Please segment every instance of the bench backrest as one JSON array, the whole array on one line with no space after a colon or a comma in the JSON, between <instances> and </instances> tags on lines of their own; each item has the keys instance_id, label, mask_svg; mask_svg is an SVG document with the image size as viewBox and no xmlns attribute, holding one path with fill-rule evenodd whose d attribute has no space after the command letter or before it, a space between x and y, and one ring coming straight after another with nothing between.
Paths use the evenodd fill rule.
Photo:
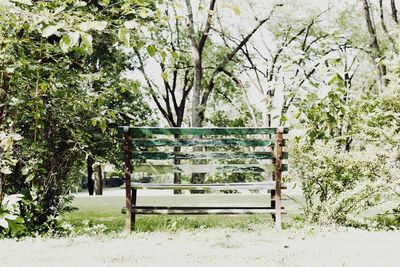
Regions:
<instances>
[{"instance_id":1,"label":"bench backrest","mask_svg":"<svg viewBox=\"0 0 400 267\"><path fill-rule=\"evenodd\" d=\"M288 132L289 128L169 128L147 127L134 127L120 126L119 131L124 135L124 159L129 172L154 173L252 173L275 172L278 168L280 172L287 170L287 164L281 160L288 158L288 154L281 149L287 142L282 136ZM203 151L193 151L193 147L203 147ZM148 160L161 161L162 165L158 163L149 164ZM252 163L232 163L232 161L247 161ZM137 161L132 169L131 160ZM212 160L208 163L199 160ZM259 165L259 160L265 161ZM192 165L190 160L195 160Z\"/></svg>"}]
</instances>

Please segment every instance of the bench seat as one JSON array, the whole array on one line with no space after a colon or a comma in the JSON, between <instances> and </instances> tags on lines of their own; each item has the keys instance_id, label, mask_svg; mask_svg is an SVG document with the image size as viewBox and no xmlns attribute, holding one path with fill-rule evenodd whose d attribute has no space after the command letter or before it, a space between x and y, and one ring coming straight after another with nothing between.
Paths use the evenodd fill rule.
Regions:
<instances>
[{"instance_id":1,"label":"bench seat","mask_svg":"<svg viewBox=\"0 0 400 267\"><path fill-rule=\"evenodd\" d=\"M131 211L137 214L177 214L196 215L219 214L253 214L274 213L276 212L275 208L272 208L268 206L250 206L252 207L242 206L217 207L203 206L196 207L192 206L190 207L178 206L133 206ZM122 208L122 213L126 214L126 208ZM281 208L282 213L285 213L285 208Z\"/></svg>"},{"instance_id":2,"label":"bench seat","mask_svg":"<svg viewBox=\"0 0 400 267\"><path fill-rule=\"evenodd\" d=\"M265 189L270 190L275 189L275 181L271 181L267 182L247 183L228 183L206 184L179 184L157 183L131 183L131 189L150 190L216 190L238 190L242 189L247 190L263 190ZM286 189L286 185L282 185L281 189Z\"/></svg>"}]
</instances>

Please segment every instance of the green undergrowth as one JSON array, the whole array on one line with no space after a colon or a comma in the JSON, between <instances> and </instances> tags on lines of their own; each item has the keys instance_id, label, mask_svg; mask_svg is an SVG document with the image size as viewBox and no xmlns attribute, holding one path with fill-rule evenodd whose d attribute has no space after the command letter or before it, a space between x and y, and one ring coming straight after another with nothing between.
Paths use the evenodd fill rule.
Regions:
<instances>
[{"instance_id":1,"label":"green undergrowth","mask_svg":"<svg viewBox=\"0 0 400 267\"><path fill-rule=\"evenodd\" d=\"M124 197L118 196L96 196L92 197L76 197L71 204L78 209L63 215L61 223L64 233L76 235L110 234L124 232L125 222L125 215L120 212L124 204ZM236 229L243 230L274 229L274 224L270 214L257 214L253 215L137 215L136 222L136 232L158 232L188 230L198 230L218 228ZM171 205L191 205L195 206L210 205L226 206L235 205L268 205L270 200L263 195L220 194L222 195L197 195L171 196L142 196L138 198L138 205L154 205L161 204L166 206ZM379 209L370 214L366 213L364 223L350 223L347 227L371 230L389 230L400 229L398 211L394 214L382 214ZM283 217L282 229L303 228L307 223L305 218L302 214L300 202L304 200L299 196L284 197L283 204L287 212Z\"/></svg>"},{"instance_id":2,"label":"green undergrowth","mask_svg":"<svg viewBox=\"0 0 400 267\"><path fill-rule=\"evenodd\" d=\"M273 228L274 224L270 214L256 214L252 215L146 215L137 215L136 222L136 231L141 232L174 231L219 228L228 228L250 230L260 228ZM99 231L106 233L120 232L124 230L125 220L125 215L120 212L124 204L124 197L106 197L79 197L74 199L72 205L78 208L78 210L64 215L61 221L75 229L75 233L82 234ZM269 199L259 195L244 195L246 196L231 195L227 196L211 195L205 196L145 196L141 198L141 205L149 205L157 203L163 203L163 205L203 205L209 203L217 203L220 205L228 205L238 201L243 205L250 203L257 205L264 204L261 202L269 201ZM284 218L283 228L290 227L294 214L288 213Z\"/></svg>"}]
</instances>

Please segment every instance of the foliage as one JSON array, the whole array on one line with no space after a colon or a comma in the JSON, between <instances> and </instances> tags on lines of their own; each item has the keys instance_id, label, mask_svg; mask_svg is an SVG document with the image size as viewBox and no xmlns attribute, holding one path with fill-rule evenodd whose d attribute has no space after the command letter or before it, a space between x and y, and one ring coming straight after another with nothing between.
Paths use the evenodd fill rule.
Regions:
<instances>
[{"instance_id":1,"label":"foliage","mask_svg":"<svg viewBox=\"0 0 400 267\"><path fill-rule=\"evenodd\" d=\"M306 200L304 209L307 220L312 222L345 224L355 220L357 215L371 207L381 203L393 197L399 198L400 181L399 142L398 134L400 127L398 118L400 114L399 104L400 100L399 90L373 99L369 97L354 102L347 110L350 115L335 117L338 113L330 95L318 102L314 102L301 111L305 113L303 121L306 133L305 138L298 138L293 146L292 175L299 178ZM350 126L351 130L344 132L339 129Z\"/></svg>"},{"instance_id":2,"label":"foliage","mask_svg":"<svg viewBox=\"0 0 400 267\"><path fill-rule=\"evenodd\" d=\"M15 194L13 195L5 196L1 204L0 209L0 236L8 236L15 237L26 229L23 224L23 220L20 215L20 211L18 203L21 201L22 195L20 194Z\"/></svg>"},{"instance_id":3,"label":"foliage","mask_svg":"<svg viewBox=\"0 0 400 267\"><path fill-rule=\"evenodd\" d=\"M123 72L129 68L128 60L129 56L123 49L119 32L124 29L125 37L135 30L129 26L136 20L147 19L152 7L152 1L119 1L115 3L91 1L86 2L74 0L62 1L11 1L5 0L0 3L0 100L1 163L0 186L0 198L6 195L22 194L18 213L26 230L25 234L44 233L58 227L58 217L62 212L70 210L68 206L71 199L65 196L74 182L84 159L87 154L105 156L106 152L96 150L97 147L108 146L107 152L112 153L117 145L115 126L133 119L140 123L146 120L150 112L138 90L139 82L123 79Z\"/></svg>"}]
</instances>

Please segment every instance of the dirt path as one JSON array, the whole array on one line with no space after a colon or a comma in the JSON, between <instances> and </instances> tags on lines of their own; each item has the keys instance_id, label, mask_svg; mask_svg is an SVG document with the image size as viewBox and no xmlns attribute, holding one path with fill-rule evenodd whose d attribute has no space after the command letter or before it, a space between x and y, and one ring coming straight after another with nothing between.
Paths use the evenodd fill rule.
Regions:
<instances>
[{"instance_id":1,"label":"dirt path","mask_svg":"<svg viewBox=\"0 0 400 267\"><path fill-rule=\"evenodd\" d=\"M279 233L275 231L244 231L218 229L214 230L171 233L140 233L129 236L123 236L115 237L103 236L91 238L85 237L54 239L31 239L19 242L11 240L0 241L0 266L82 266L86 267L95 266L141 266L246 266L399 266L400 260L400 232L368 232L353 230L317 231L303 230L294 232L286 231Z\"/></svg>"}]
</instances>

